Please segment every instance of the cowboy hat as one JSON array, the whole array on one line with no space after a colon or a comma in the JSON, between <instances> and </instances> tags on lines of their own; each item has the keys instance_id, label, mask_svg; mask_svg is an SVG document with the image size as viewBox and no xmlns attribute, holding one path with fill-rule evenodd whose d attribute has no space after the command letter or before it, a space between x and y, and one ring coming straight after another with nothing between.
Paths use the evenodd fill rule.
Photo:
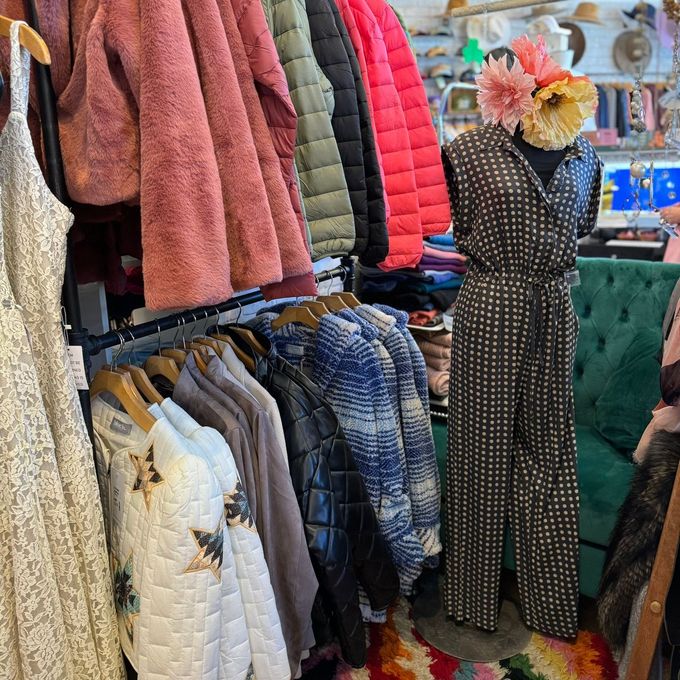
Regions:
<instances>
[{"instance_id":1,"label":"cowboy hat","mask_svg":"<svg viewBox=\"0 0 680 680\"><path fill-rule=\"evenodd\" d=\"M598 4L591 2L581 2L577 7L573 15L564 18L566 20L604 25L600 17Z\"/></svg>"},{"instance_id":2,"label":"cowboy hat","mask_svg":"<svg viewBox=\"0 0 680 680\"><path fill-rule=\"evenodd\" d=\"M648 37L639 31L635 30L623 31L616 39L613 48L613 59L618 69L624 73L632 75L637 75L640 71L645 69L650 63L652 54L652 45Z\"/></svg>"},{"instance_id":3,"label":"cowboy hat","mask_svg":"<svg viewBox=\"0 0 680 680\"><path fill-rule=\"evenodd\" d=\"M560 22L561 27L568 29L572 32L568 40L568 49L573 50L574 52L574 65L578 64L583 57L586 49L586 39L583 30L576 24L568 22Z\"/></svg>"},{"instance_id":4,"label":"cowboy hat","mask_svg":"<svg viewBox=\"0 0 680 680\"><path fill-rule=\"evenodd\" d=\"M647 2L638 2L631 11L623 11L624 16L630 19L646 24L652 28L656 28L656 7Z\"/></svg>"}]
</instances>

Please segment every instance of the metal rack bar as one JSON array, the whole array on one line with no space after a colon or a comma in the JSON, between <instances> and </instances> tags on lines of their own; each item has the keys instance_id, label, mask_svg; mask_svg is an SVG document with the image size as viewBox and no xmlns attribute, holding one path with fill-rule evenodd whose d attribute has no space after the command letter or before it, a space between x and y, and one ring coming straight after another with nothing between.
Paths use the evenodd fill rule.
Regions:
<instances>
[{"instance_id":1,"label":"metal rack bar","mask_svg":"<svg viewBox=\"0 0 680 680\"><path fill-rule=\"evenodd\" d=\"M206 306L172 314L134 326L127 327L121 332L111 331L99 336L93 335L88 336L85 346L90 356L98 354L104 350L121 344L121 334L128 343L146 337L152 336L164 331L175 329L180 326L215 317L225 312L235 310L250 304L264 300L263 294L258 290L237 296L218 304ZM351 280L353 275L349 265L344 262L340 266L319 273L315 277L318 283L340 277L344 279L346 285Z\"/></svg>"}]
</instances>

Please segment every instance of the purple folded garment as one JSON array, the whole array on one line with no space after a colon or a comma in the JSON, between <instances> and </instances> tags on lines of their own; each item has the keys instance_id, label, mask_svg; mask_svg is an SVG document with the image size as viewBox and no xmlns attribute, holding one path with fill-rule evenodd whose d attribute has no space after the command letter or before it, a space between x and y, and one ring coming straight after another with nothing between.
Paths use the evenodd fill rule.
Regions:
<instances>
[{"instance_id":1,"label":"purple folded garment","mask_svg":"<svg viewBox=\"0 0 680 680\"><path fill-rule=\"evenodd\" d=\"M466 265L456 264L430 264L428 263L424 265L420 265L423 269L423 271L429 270L438 271L450 271L461 274L465 274L468 269Z\"/></svg>"},{"instance_id":2,"label":"purple folded garment","mask_svg":"<svg viewBox=\"0 0 680 680\"><path fill-rule=\"evenodd\" d=\"M467 264L467 258L461 257L454 260L445 260L437 258L430 256L422 256L420 264L425 265L429 263L438 265L442 264L461 265Z\"/></svg>"},{"instance_id":3,"label":"purple folded garment","mask_svg":"<svg viewBox=\"0 0 680 680\"><path fill-rule=\"evenodd\" d=\"M423 245L423 253L424 257L430 257L442 260L466 260L465 256L460 253L456 252L452 252L439 250L431 247L427 245Z\"/></svg>"},{"instance_id":4,"label":"purple folded garment","mask_svg":"<svg viewBox=\"0 0 680 680\"><path fill-rule=\"evenodd\" d=\"M460 277L460 275L454 272L449 271L445 272L435 271L430 271L425 270L426 275L425 280L419 281L419 283L428 284L434 284L443 283Z\"/></svg>"}]
</instances>

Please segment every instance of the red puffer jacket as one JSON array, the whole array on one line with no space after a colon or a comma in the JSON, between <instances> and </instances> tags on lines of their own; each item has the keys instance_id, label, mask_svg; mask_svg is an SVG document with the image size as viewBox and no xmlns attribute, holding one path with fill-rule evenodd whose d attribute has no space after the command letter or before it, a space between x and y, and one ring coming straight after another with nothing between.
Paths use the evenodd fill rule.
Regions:
<instances>
[{"instance_id":1,"label":"red puffer jacket","mask_svg":"<svg viewBox=\"0 0 680 680\"><path fill-rule=\"evenodd\" d=\"M415 170L422 229L424 236L444 233L450 225L451 217L447 186L445 180L440 150L425 91L415 58L403 29L393 10L385 0L366 0L373 12L381 29L387 51L387 55L406 120Z\"/></svg>"},{"instance_id":2,"label":"red puffer jacket","mask_svg":"<svg viewBox=\"0 0 680 680\"><path fill-rule=\"evenodd\" d=\"M422 231L413 158L410 145L408 127L390 64L382 32L375 16L366 0L337 0L337 4L357 54L366 88L384 180L384 187L390 210L388 222L389 242L389 252L387 258L380 266L386 270L415 266L422 256Z\"/></svg>"}]
</instances>

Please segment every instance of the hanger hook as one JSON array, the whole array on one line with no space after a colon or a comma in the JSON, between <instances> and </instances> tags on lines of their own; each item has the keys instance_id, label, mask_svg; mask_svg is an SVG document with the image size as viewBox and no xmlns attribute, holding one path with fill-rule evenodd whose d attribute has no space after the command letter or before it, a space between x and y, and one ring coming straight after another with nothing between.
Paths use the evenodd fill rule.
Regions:
<instances>
[{"instance_id":1,"label":"hanger hook","mask_svg":"<svg viewBox=\"0 0 680 680\"><path fill-rule=\"evenodd\" d=\"M209 323L209 314L207 309L208 308L204 309L205 317L204 321L205 321L203 332L202 334L204 337L207 336L207 332Z\"/></svg>"},{"instance_id":2,"label":"hanger hook","mask_svg":"<svg viewBox=\"0 0 680 680\"><path fill-rule=\"evenodd\" d=\"M236 324L238 325L239 324L243 309L243 304L237 299L235 300L238 305L239 311L237 317Z\"/></svg>"},{"instance_id":3,"label":"hanger hook","mask_svg":"<svg viewBox=\"0 0 680 680\"><path fill-rule=\"evenodd\" d=\"M117 330L113 331L119 339L119 345L117 350L112 359L112 369L114 370L116 369L118 360L123 351L125 343L124 336Z\"/></svg>"},{"instance_id":4,"label":"hanger hook","mask_svg":"<svg viewBox=\"0 0 680 680\"><path fill-rule=\"evenodd\" d=\"M178 336L181 325L181 318L178 316L176 317L177 321L177 325L176 330L173 336L172 346L174 350L175 349L177 345Z\"/></svg>"},{"instance_id":5,"label":"hanger hook","mask_svg":"<svg viewBox=\"0 0 680 680\"><path fill-rule=\"evenodd\" d=\"M182 336L181 334L182 347L185 351L186 349L186 336L185 338L186 330L186 326L187 322L184 317L180 317L182 325Z\"/></svg>"},{"instance_id":6,"label":"hanger hook","mask_svg":"<svg viewBox=\"0 0 680 680\"><path fill-rule=\"evenodd\" d=\"M193 342L195 335L194 331L196 330L196 326L198 318L194 310L191 312L192 318L192 327L189 336L190 340L188 341Z\"/></svg>"},{"instance_id":7,"label":"hanger hook","mask_svg":"<svg viewBox=\"0 0 680 680\"><path fill-rule=\"evenodd\" d=\"M158 345L157 352L160 356L161 352L161 333L160 322L156 319L157 331Z\"/></svg>"},{"instance_id":8,"label":"hanger hook","mask_svg":"<svg viewBox=\"0 0 680 680\"><path fill-rule=\"evenodd\" d=\"M138 358L136 354L136 338L131 328L128 327L126 330L130 333L130 341L132 342L132 346L130 352L130 358L132 363L136 365L139 363Z\"/></svg>"}]
</instances>

